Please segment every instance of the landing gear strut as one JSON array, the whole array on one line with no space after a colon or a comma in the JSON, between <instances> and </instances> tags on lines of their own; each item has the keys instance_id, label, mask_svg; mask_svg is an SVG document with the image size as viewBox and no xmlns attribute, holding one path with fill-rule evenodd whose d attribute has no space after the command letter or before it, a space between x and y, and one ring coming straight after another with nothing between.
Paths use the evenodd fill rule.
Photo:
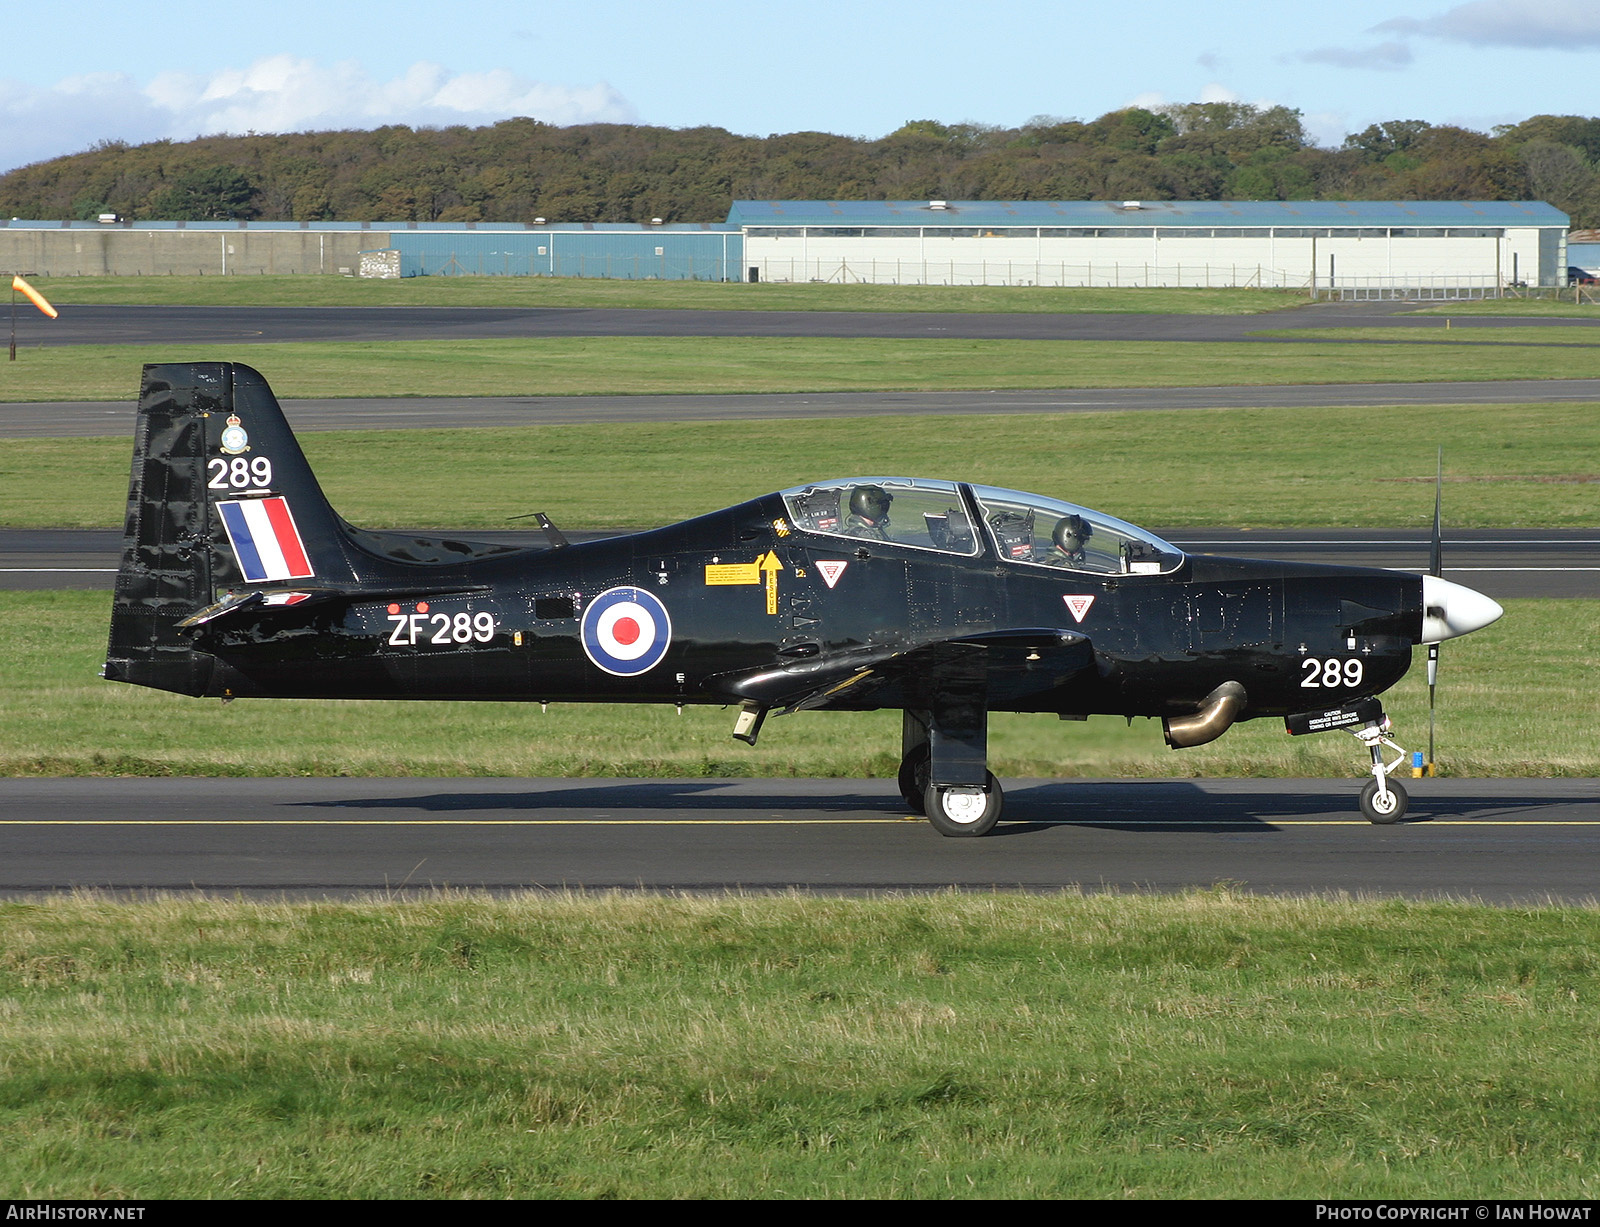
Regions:
<instances>
[{"instance_id":1,"label":"landing gear strut","mask_svg":"<svg viewBox=\"0 0 1600 1227\"><path fill-rule=\"evenodd\" d=\"M904 712L902 759L898 775L899 792L909 808L926 816L935 830L946 837L976 837L988 833L999 820L1003 804L1003 789L986 767L986 713L982 708L964 704L942 706L934 711Z\"/></svg>"}]
</instances>

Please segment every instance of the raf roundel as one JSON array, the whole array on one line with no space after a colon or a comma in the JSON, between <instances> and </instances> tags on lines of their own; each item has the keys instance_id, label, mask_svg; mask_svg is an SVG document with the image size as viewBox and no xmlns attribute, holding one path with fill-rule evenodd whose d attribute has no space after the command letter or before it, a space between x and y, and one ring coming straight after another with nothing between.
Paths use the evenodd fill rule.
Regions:
<instances>
[{"instance_id":1,"label":"raf roundel","mask_svg":"<svg viewBox=\"0 0 1600 1227\"><path fill-rule=\"evenodd\" d=\"M600 669L613 675L626 677L640 675L655 667L665 655L671 640L670 618L664 604L650 592L634 587L616 587L603 592L588 604L582 617L581 638L585 654Z\"/></svg>"}]
</instances>

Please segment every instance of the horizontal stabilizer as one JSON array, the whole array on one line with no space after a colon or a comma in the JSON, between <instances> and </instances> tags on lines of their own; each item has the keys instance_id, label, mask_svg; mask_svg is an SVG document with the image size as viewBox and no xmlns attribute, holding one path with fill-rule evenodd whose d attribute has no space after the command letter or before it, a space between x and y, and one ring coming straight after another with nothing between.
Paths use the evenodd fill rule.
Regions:
<instances>
[{"instance_id":1,"label":"horizontal stabilizer","mask_svg":"<svg viewBox=\"0 0 1600 1227\"><path fill-rule=\"evenodd\" d=\"M176 630L190 633L207 624L248 613L256 619L275 610L302 610L310 606L338 601L380 603L390 601L408 601L491 591L491 585L401 586L390 585L379 588L339 587L304 587L293 589L265 589L226 593L219 601L178 622Z\"/></svg>"}]
</instances>

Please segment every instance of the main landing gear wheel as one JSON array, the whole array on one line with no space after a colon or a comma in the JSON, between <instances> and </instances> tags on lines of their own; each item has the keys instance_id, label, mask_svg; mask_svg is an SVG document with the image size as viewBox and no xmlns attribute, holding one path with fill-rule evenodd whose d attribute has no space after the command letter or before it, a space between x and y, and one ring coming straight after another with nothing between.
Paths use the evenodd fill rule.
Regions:
<instances>
[{"instance_id":1,"label":"main landing gear wheel","mask_svg":"<svg viewBox=\"0 0 1600 1227\"><path fill-rule=\"evenodd\" d=\"M907 806L917 814L925 813L924 797L929 779L930 748L926 742L915 747L904 756L898 774L899 791Z\"/></svg>"},{"instance_id":2,"label":"main landing gear wheel","mask_svg":"<svg viewBox=\"0 0 1600 1227\"><path fill-rule=\"evenodd\" d=\"M1386 781L1386 794L1380 790L1378 779L1368 780L1361 793L1359 803L1362 814L1373 824L1390 824L1398 822L1406 813L1408 806L1408 793L1394 780Z\"/></svg>"},{"instance_id":3,"label":"main landing gear wheel","mask_svg":"<svg viewBox=\"0 0 1600 1227\"><path fill-rule=\"evenodd\" d=\"M986 784L983 788L973 785L940 785L929 783L924 792L924 811L933 828L945 837L977 837L988 833L1000 818L1004 793L992 773L986 772Z\"/></svg>"}]
</instances>

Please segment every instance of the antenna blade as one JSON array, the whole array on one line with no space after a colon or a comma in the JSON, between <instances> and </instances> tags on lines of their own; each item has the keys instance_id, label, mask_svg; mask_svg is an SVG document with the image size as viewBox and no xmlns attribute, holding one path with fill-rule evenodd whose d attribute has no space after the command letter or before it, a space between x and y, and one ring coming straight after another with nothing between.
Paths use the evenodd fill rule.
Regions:
<instances>
[{"instance_id":1,"label":"antenna blade","mask_svg":"<svg viewBox=\"0 0 1600 1227\"><path fill-rule=\"evenodd\" d=\"M566 548L570 543L563 533L558 529L545 513L539 512L534 515L554 549Z\"/></svg>"}]
</instances>

